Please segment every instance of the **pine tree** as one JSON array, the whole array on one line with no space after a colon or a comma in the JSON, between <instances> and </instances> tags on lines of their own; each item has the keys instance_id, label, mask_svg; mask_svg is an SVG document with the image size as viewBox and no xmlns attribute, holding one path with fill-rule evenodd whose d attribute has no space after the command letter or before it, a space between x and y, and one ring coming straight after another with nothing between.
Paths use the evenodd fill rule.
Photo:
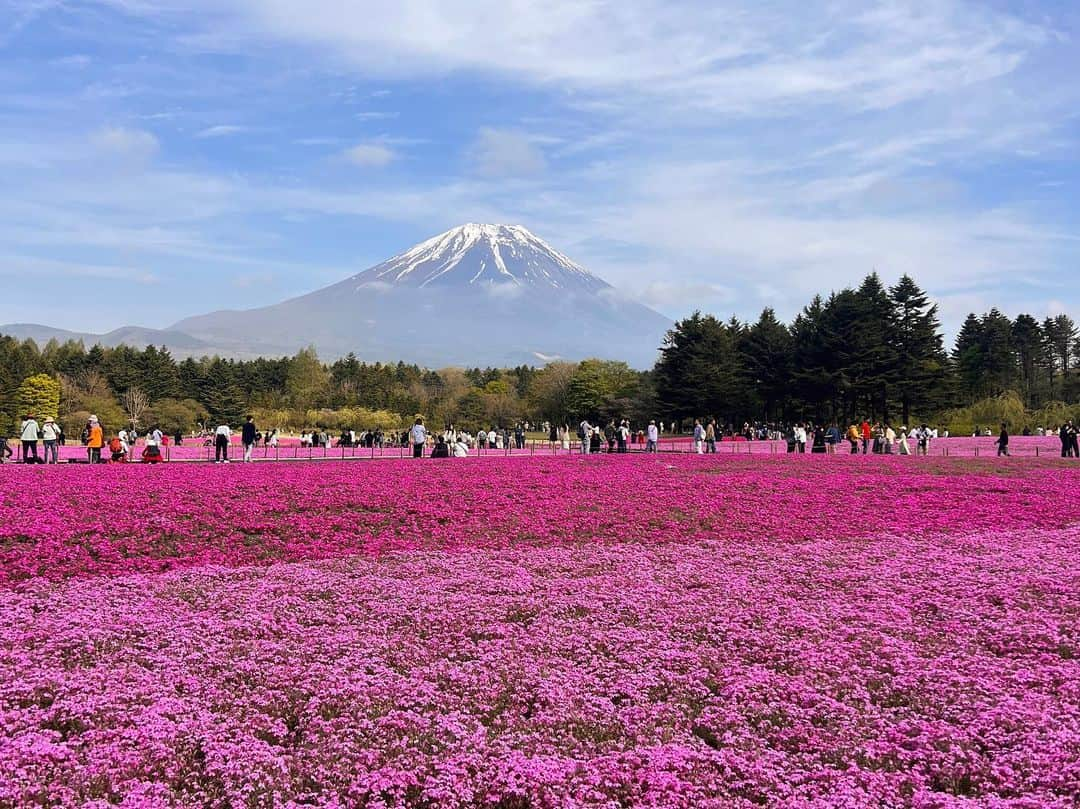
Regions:
<instances>
[{"instance_id":1,"label":"pine tree","mask_svg":"<svg viewBox=\"0 0 1080 809\"><path fill-rule=\"evenodd\" d=\"M892 303L886 290L877 274L873 273L866 277L855 294L858 305L858 315L855 322L852 336L854 352L849 366L855 388L868 402L875 413L880 412L886 420L889 416L890 388L896 380L896 358L889 334L892 311Z\"/></svg>"},{"instance_id":2,"label":"pine tree","mask_svg":"<svg viewBox=\"0 0 1080 809\"><path fill-rule=\"evenodd\" d=\"M756 392L763 403L765 420L776 420L783 403L790 393L792 366L792 338L788 328L777 319L773 309L767 307L762 312L757 322L744 333L740 340L739 348L742 359L743 384Z\"/></svg>"},{"instance_id":3,"label":"pine tree","mask_svg":"<svg viewBox=\"0 0 1080 809\"><path fill-rule=\"evenodd\" d=\"M986 395L999 395L1013 388L1018 377L1012 340L1012 321L995 308L983 316L981 323L982 339L982 373L986 386Z\"/></svg>"},{"instance_id":4,"label":"pine tree","mask_svg":"<svg viewBox=\"0 0 1080 809\"><path fill-rule=\"evenodd\" d=\"M1044 343L1042 329L1034 317L1022 313L1013 321L1011 337L1016 356L1021 388L1021 393L1026 407L1035 407L1041 404L1037 388L1037 376L1039 367L1043 365Z\"/></svg>"},{"instance_id":5,"label":"pine tree","mask_svg":"<svg viewBox=\"0 0 1080 809\"><path fill-rule=\"evenodd\" d=\"M941 402L940 389L946 373L946 360L937 312L937 307L909 276L905 275L888 291L892 309L889 323L890 339L895 356L895 377L894 388L900 402L903 424L910 424L912 407L925 408Z\"/></svg>"},{"instance_id":6,"label":"pine tree","mask_svg":"<svg viewBox=\"0 0 1080 809\"><path fill-rule=\"evenodd\" d=\"M968 314L957 337L953 353L953 360L956 368L965 402L969 403L980 395L982 387L983 357L983 326L979 318L973 313Z\"/></svg>"}]
</instances>

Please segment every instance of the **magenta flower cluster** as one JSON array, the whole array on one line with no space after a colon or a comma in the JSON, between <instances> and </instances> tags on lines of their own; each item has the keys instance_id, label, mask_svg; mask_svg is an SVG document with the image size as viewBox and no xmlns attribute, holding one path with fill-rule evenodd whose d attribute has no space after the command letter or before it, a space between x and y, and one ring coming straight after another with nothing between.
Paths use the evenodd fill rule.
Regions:
<instances>
[{"instance_id":1,"label":"magenta flower cluster","mask_svg":"<svg viewBox=\"0 0 1080 809\"><path fill-rule=\"evenodd\" d=\"M1061 461L642 455L236 466L11 468L0 485L0 806L417 807L1074 807L1080 792L1080 470Z\"/></svg>"}]
</instances>

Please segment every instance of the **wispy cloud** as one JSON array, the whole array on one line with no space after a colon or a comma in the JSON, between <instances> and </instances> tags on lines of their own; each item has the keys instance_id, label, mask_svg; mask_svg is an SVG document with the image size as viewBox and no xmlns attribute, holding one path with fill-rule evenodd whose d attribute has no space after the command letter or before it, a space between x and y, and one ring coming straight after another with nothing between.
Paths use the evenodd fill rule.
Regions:
<instances>
[{"instance_id":1,"label":"wispy cloud","mask_svg":"<svg viewBox=\"0 0 1080 809\"><path fill-rule=\"evenodd\" d=\"M481 129L469 150L470 159L479 173L489 177L507 177L537 175L545 170L547 162L535 138L522 131L486 127Z\"/></svg>"},{"instance_id":2,"label":"wispy cloud","mask_svg":"<svg viewBox=\"0 0 1080 809\"><path fill-rule=\"evenodd\" d=\"M101 151L137 159L144 159L153 156L159 149L158 139L151 133L145 130L115 126L102 128L91 135L91 143Z\"/></svg>"},{"instance_id":3,"label":"wispy cloud","mask_svg":"<svg viewBox=\"0 0 1080 809\"><path fill-rule=\"evenodd\" d=\"M398 155L395 151L384 143L374 142L356 144L344 151L343 156L347 161L355 166L377 168L385 167L397 159Z\"/></svg>"},{"instance_id":4,"label":"wispy cloud","mask_svg":"<svg viewBox=\"0 0 1080 809\"><path fill-rule=\"evenodd\" d=\"M213 126L203 129L196 133L195 137L202 139L227 137L245 133L251 131L250 127L239 125L222 124Z\"/></svg>"}]
</instances>

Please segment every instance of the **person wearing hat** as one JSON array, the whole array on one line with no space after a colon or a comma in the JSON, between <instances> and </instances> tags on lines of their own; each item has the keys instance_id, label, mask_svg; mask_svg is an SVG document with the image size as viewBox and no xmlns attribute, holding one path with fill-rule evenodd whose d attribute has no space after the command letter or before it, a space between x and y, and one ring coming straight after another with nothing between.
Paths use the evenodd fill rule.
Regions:
<instances>
[{"instance_id":1,"label":"person wearing hat","mask_svg":"<svg viewBox=\"0 0 1080 809\"><path fill-rule=\"evenodd\" d=\"M96 415L91 415L88 426L87 452L89 464L97 464L101 462L101 452L104 445L104 435L103 430Z\"/></svg>"},{"instance_id":2,"label":"person wearing hat","mask_svg":"<svg viewBox=\"0 0 1080 809\"><path fill-rule=\"evenodd\" d=\"M24 419L21 426L20 438L22 443L22 457L23 463L37 463L40 461L37 450L37 442L40 436L39 433L40 429L38 423L32 414L27 414ZM33 461L29 460L32 455Z\"/></svg>"},{"instance_id":3,"label":"person wearing hat","mask_svg":"<svg viewBox=\"0 0 1080 809\"><path fill-rule=\"evenodd\" d=\"M45 419L41 430L44 447L45 462L48 464L58 464L58 449L61 431L53 418L50 417Z\"/></svg>"}]
</instances>

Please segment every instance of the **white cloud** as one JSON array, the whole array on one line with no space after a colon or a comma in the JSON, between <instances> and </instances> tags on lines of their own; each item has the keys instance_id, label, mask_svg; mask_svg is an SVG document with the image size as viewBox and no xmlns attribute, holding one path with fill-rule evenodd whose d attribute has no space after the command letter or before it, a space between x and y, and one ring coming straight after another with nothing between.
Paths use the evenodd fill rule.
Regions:
<instances>
[{"instance_id":1,"label":"white cloud","mask_svg":"<svg viewBox=\"0 0 1080 809\"><path fill-rule=\"evenodd\" d=\"M87 278L103 280L131 282L141 284L156 284L161 280L156 274L141 267L94 264L86 262L69 262L22 255L0 255L0 274L30 277L40 276L66 278Z\"/></svg>"},{"instance_id":2,"label":"white cloud","mask_svg":"<svg viewBox=\"0 0 1080 809\"><path fill-rule=\"evenodd\" d=\"M641 301L650 306L665 308L677 308L689 310L695 307L713 306L721 302L731 302L735 297L735 293L729 286L713 283L680 283L665 281L653 281L645 286L638 295Z\"/></svg>"},{"instance_id":3,"label":"white cloud","mask_svg":"<svg viewBox=\"0 0 1080 809\"><path fill-rule=\"evenodd\" d=\"M358 144L346 150L343 155L346 160L354 165L362 167L385 167L397 159L397 153L386 144L375 142Z\"/></svg>"},{"instance_id":4,"label":"white cloud","mask_svg":"<svg viewBox=\"0 0 1080 809\"><path fill-rule=\"evenodd\" d=\"M931 4L897 0L838 0L828 3L712 3L695 0L638 0L628 3L563 0L414 0L406 3L344 4L334 0L313 0L300 6L290 0L229 0L208 4L214 22L192 40L203 48L240 49L249 40L272 39L316 50L365 73L398 78L466 71L517 77L540 85L558 83L589 92L616 89L633 98L649 97L656 103L760 116L788 112L792 105L843 103L866 109L881 109L975 84L1014 71L1031 49L1047 41L1051 34L1037 25L966 0L944 0ZM609 97L603 102L621 104L625 100Z\"/></svg>"},{"instance_id":5,"label":"white cloud","mask_svg":"<svg viewBox=\"0 0 1080 809\"><path fill-rule=\"evenodd\" d=\"M158 139L151 133L145 130L120 127L105 127L92 134L91 142L95 147L104 152L136 159L145 159L155 155L159 148Z\"/></svg>"},{"instance_id":6,"label":"white cloud","mask_svg":"<svg viewBox=\"0 0 1080 809\"><path fill-rule=\"evenodd\" d=\"M251 131L249 127L237 125L216 125L204 129L196 133L195 137L201 139L226 137Z\"/></svg>"},{"instance_id":7,"label":"white cloud","mask_svg":"<svg viewBox=\"0 0 1080 809\"><path fill-rule=\"evenodd\" d=\"M482 128L469 151L469 157L478 172L482 175L490 177L506 177L538 175L546 169L546 161L543 153L536 144L536 139L524 132L506 129Z\"/></svg>"}]
</instances>

